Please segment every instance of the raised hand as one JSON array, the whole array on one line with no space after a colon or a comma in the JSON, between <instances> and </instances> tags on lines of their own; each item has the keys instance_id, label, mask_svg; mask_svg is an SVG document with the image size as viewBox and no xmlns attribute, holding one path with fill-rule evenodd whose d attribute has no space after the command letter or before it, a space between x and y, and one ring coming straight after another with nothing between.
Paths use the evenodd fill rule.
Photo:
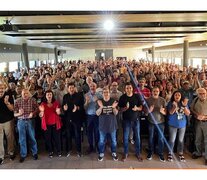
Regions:
<instances>
[{"instance_id":1,"label":"raised hand","mask_svg":"<svg viewBox=\"0 0 207 180\"><path fill-rule=\"evenodd\" d=\"M33 113L31 112L28 117L28 118L32 118L33 117Z\"/></svg>"},{"instance_id":2,"label":"raised hand","mask_svg":"<svg viewBox=\"0 0 207 180\"><path fill-rule=\"evenodd\" d=\"M78 108L78 106L74 105L74 107L72 111L72 112L76 112Z\"/></svg>"},{"instance_id":3,"label":"raised hand","mask_svg":"<svg viewBox=\"0 0 207 180\"><path fill-rule=\"evenodd\" d=\"M40 105L39 108L40 111L43 112L44 112L45 109L43 105Z\"/></svg>"},{"instance_id":4,"label":"raised hand","mask_svg":"<svg viewBox=\"0 0 207 180\"><path fill-rule=\"evenodd\" d=\"M63 107L63 108L66 112L68 109L68 105L66 103Z\"/></svg>"},{"instance_id":5,"label":"raised hand","mask_svg":"<svg viewBox=\"0 0 207 180\"><path fill-rule=\"evenodd\" d=\"M117 100L116 102L115 100L112 105L112 108L116 108L118 104Z\"/></svg>"},{"instance_id":6,"label":"raised hand","mask_svg":"<svg viewBox=\"0 0 207 180\"><path fill-rule=\"evenodd\" d=\"M162 105L160 108L160 113L164 114L165 115L166 114L166 110Z\"/></svg>"},{"instance_id":7,"label":"raised hand","mask_svg":"<svg viewBox=\"0 0 207 180\"><path fill-rule=\"evenodd\" d=\"M172 105L176 108L178 107L178 103L174 101L173 101Z\"/></svg>"},{"instance_id":8,"label":"raised hand","mask_svg":"<svg viewBox=\"0 0 207 180\"><path fill-rule=\"evenodd\" d=\"M24 113L24 110L21 108L20 107L19 112L19 113L21 117Z\"/></svg>"},{"instance_id":9,"label":"raised hand","mask_svg":"<svg viewBox=\"0 0 207 180\"><path fill-rule=\"evenodd\" d=\"M187 106L189 99L185 98L184 99L182 102L182 106L185 106L183 107Z\"/></svg>"},{"instance_id":10,"label":"raised hand","mask_svg":"<svg viewBox=\"0 0 207 180\"><path fill-rule=\"evenodd\" d=\"M61 114L61 109L57 107L56 110L56 112L58 115Z\"/></svg>"},{"instance_id":11,"label":"raised hand","mask_svg":"<svg viewBox=\"0 0 207 180\"><path fill-rule=\"evenodd\" d=\"M4 103L7 104L9 103L9 96L7 94L4 99Z\"/></svg>"}]
</instances>

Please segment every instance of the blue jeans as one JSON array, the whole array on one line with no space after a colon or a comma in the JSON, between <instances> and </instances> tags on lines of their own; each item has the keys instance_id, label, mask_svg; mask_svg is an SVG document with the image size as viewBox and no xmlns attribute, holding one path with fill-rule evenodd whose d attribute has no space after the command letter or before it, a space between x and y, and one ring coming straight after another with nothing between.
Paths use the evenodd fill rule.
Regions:
<instances>
[{"instance_id":1,"label":"blue jeans","mask_svg":"<svg viewBox=\"0 0 207 180\"><path fill-rule=\"evenodd\" d=\"M140 122L139 120L133 121L128 120L124 120L123 122L123 126L124 142L124 154L128 154L128 149L129 139L130 129L132 128L134 134L135 140L135 153L138 155L140 155L141 150L140 133Z\"/></svg>"},{"instance_id":2,"label":"blue jeans","mask_svg":"<svg viewBox=\"0 0 207 180\"><path fill-rule=\"evenodd\" d=\"M161 123L156 125L149 122L148 124L149 136L149 154L153 154L154 152L154 134L156 130L158 137L158 153L159 155L163 155L164 145L164 123Z\"/></svg>"},{"instance_id":3,"label":"blue jeans","mask_svg":"<svg viewBox=\"0 0 207 180\"><path fill-rule=\"evenodd\" d=\"M27 155L27 144L25 143L27 143L26 139L28 134L29 140L29 141L31 148L30 146L33 155L37 154L37 143L35 137L35 133L33 125L33 123L32 119L25 120L21 119L19 119L17 123L17 125L19 136L20 152L21 157L26 157Z\"/></svg>"},{"instance_id":4,"label":"blue jeans","mask_svg":"<svg viewBox=\"0 0 207 180\"><path fill-rule=\"evenodd\" d=\"M100 135L98 146L99 146L99 154L103 156L104 156L104 152L105 148L106 138L107 134L109 134L111 138L111 151L112 153L116 153L117 140L116 139L116 130L114 130L114 131L110 133L106 133L102 131L99 131L99 135Z\"/></svg>"},{"instance_id":5,"label":"blue jeans","mask_svg":"<svg viewBox=\"0 0 207 180\"><path fill-rule=\"evenodd\" d=\"M174 145L177 133L178 133L178 141L177 150L178 154L183 154L184 146L184 138L186 127L182 128L177 128L170 126L169 127L169 148L170 146L169 153L171 153L172 155L173 151Z\"/></svg>"},{"instance_id":6,"label":"blue jeans","mask_svg":"<svg viewBox=\"0 0 207 180\"><path fill-rule=\"evenodd\" d=\"M87 115L87 132L88 142L91 150L92 150L98 146L99 136L99 121L98 116L94 115Z\"/></svg>"}]
</instances>

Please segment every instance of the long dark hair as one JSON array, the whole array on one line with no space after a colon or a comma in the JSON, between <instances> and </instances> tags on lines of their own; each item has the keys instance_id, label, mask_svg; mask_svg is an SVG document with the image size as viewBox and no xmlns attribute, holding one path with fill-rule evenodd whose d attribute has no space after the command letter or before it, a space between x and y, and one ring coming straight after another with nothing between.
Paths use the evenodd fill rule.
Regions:
<instances>
[{"instance_id":1,"label":"long dark hair","mask_svg":"<svg viewBox=\"0 0 207 180\"><path fill-rule=\"evenodd\" d=\"M183 98L185 98L183 94L180 90L175 90L177 91L174 91L171 97L170 102L171 102L175 101L174 96L176 93L180 93L181 95L180 103L181 102L185 99Z\"/></svg>"},{"instance_id":2,"label":"long dark hair","mask_svg":"<svg viewBox=\"0 0 207 180\"><path fill-rule=\"evenodd\" d=\"M54 94L52 90L48 90L46 91L45 91L43 99L43 102L47 103L46 93L47 94L48 93L52 93L52 104L55 100Z\"/></svg>"}]
</instances>

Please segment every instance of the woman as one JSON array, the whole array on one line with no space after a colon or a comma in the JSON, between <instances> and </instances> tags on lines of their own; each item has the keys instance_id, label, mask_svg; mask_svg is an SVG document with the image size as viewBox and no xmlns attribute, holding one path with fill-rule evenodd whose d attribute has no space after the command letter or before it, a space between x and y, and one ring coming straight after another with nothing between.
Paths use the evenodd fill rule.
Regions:
<instances>
[{"instance_id":1,"label":"woman","mask_svg":"<svg viewBox=\"0 0 207 180\"><path fill-rule=\"evenodd\" d=\"M168 81L166 85L166 88L163 92L162 97L165 98L166 102L168 103L169 102L171 98L173 93L175 90L173 86L172 82Z\"/></svg>"},{"instance_id":2,"label":"woman","mask_svg":"<svg viewBox=\"0 0 207 180\"><path fill-rule=\"evenodd\" d=\"M54 99L54 95L52 91L51 90L47 90L45 93L45 97L43 101L39 107L40 113L41 114L39 114L42 119L41 125L45 135L45 140L49 153L49 157L52 158L53 156L53 152L52 139L54 139L57 152L58 156L61 157L61 128L62 124L61 120L59 116L61 112L59 103Z\"/></svg>"},{"instance_id":3,"label":"woman","mask_svg":"<svg viewBox=\"0 0 207 180\"><path fill-rule=\"evenodd\" d=\"M118 112L117 108L118 102L117 102L110 98L110 92L108 87L104 87L103 90L103 99L98 100L97 102L99 107L96 112L97 116L99 116L99 141L98 145L99 149L99 154L98 161L103 161L104 155L105 145L107 134L109 134L111 138L111 147L112 157L114 161L118 161L118 157L116 153L116 149L117 143L116 137L117 123L116 116Z\"/></svg>"},{"instance_id":4,"label":"woman","mask_svg":"<svg viewBox=\"0 0 207 180\"><path fill-rule=\"evenodd\" d=\"M172 155L175 141L177 133L178 133L178 140L177 151L181 162L185 162L185 159L183 154L184 144L184 138L186 127L187 122L187 118L186 116L190 115L190 111L188 105L188 99L184 98L180 91L175 91L172 96L170 101L167 106L168 115L169 135L169 148L168 161L173 161L173 159Z\"/></svg>"}]
</instances>

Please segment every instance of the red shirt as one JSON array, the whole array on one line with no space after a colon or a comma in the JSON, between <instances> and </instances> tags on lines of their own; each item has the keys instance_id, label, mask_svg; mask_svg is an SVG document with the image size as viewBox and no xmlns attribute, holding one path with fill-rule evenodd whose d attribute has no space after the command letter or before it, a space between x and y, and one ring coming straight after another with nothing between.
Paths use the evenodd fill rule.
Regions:
<instances>
[{"instance_id":1,"label":"red shirt","mask_svg":"<svg viewBox=\"0 0 207 180\"><path fill-rule=\"evenodd\" d=\"M42 120L42 129L46 130L46 125L55 125L56 123L57 129L60 129L61 125L61 120L59 116L56 112L56 108L60 108L60 106L58 102L56 101L55 100L50 108L47 104L48 103L43 102L40 104L44 106L44 114Z\"/></svg>"},{"instance_id":2,"label":"red shirt","mask_svg":"<svg viewBox=\"0 0 207 180\"><path fill-rule=\"evenodd\" d=\"M144 96L144 98L149 98L151 95L151 93L149 89L145 87L144 89L139 89L140 91ZM135 94L139 94L139 92L137 88L135 88L134 91Z\"/></svg>"}]
</instances>

